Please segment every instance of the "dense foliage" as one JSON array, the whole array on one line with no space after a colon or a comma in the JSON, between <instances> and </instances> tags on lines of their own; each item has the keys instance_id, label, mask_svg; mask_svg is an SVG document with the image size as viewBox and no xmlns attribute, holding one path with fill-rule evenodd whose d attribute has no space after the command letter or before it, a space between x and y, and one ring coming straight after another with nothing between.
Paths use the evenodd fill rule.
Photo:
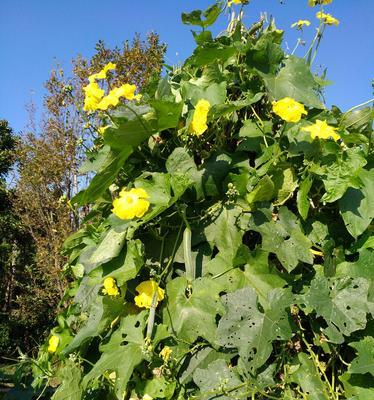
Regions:
<instances>
[{"instance_id":1,"label":"dense foliage","mask_svg":"<svg viewBox=\"0 0 374 400\"><path fill-rule=\"evenodd\" d=\"M107 87L105 76L118 73L112 63L86 81L85 93L94 115L103 121L93 150L83 168L97 173L88 186L71 200L76 206L92 205L81 229L66 240L63 253L69 258L68 271L76 277L65 297L71 304L57 317L57 323L34 365L34 387L59 386L52 399L251 399L365 399L374 398L374 374L373 220L374 187L372 109L359 108L343 113L336 107L328 110L320 99L324 79L313 75L308 64L314 59L313 48L305 59L283 53L281 29L261 21L246 29L239 16L232 19L228 29L215 39L207 29L223 11L220 3L203 12L198 10L182 16L185 23L203 28L194 34L197 47L182 67L173 69L156 84L146 87L140 100L131 84ZM329 20L320 18L320 29Z\"/></svg>"}]
</instances>

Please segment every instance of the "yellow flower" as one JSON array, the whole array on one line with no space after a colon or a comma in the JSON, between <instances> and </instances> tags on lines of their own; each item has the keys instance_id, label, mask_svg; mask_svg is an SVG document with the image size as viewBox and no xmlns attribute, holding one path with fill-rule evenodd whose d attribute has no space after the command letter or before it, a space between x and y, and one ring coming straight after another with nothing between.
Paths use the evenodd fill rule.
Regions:
<instances>
[{"instance_id":1,"label":"yellow flower","mask_svg":"<svg viewBox=\"0 0 374 400\"><path fill-rule=\"evenodd\" d=\"M308 131L311 135L312 139L314 139L318 137L322 139L327 139L331 138L336 141L340 139L340 135L335 132L337 129L327 124L326 120L322 121L317 119L315 124L302 128L303 131Z\"/></svg>"},{"instance_id":2,"label":"yellow flower","mask_svg":"<svg viewBox=\"0 0 374 400\"><path fill-rule=\"evenodd\" d=\"M148 280L141 283L136 287L136 290L139 294L134 298L135 304L139 307L150 308L152 304L152 298L157 289L157 303L164 299L164 290L158 286L156 282L152 280Z\"/></svg>"},{"instance_id":3,"label":"yellow flower","mask_svg":"<svg viewBox=\"0 0 374 400\"><path fill-rule=\"evenodd\" d=\"M60 341L59 337L52 335L49 340L48 345L48 352L52 353L56 352L57 349Z\"/></svg>"},{"instance_id":4,"label":"yellow flower","mask_svg":"<svg viewBox=\"0 0 374 400\"><path fill-rule=\"evenodd\" d=\"M117 97L123 97L127 99L128 100L132 100L136 97L134 94L136 90L136 85L132 85L127 83L113 90ZM137 95L138 97L140 96L138 95Z\"/></svg>"},{"instance_id":5,"label":"yellow flower","mask_svg":"<svg viewBox=\"0 0 374 400\"><path fill-rule=\"evenodd\" d=\"M333 0L309 0L309 5L313 7L314 6L318 4L326 5L331 4Z\"/></svg>"},{"instance_id":6,"label":"yellow flower","mask_svg":"<svg viewBox=\"0 0 374 400\"><path fill-rule=\"evenodd\" d=\"M300 103L289 97L286 97L280 100L272 102L272 108L274 113L281 117L284 121L289 122L298 122L301 118L303 114L307 114L303 104Z\"/></svg>"},{"instance_id":7,"label":"yellow flower","mask_svg":"<svg viewBox=\"0 0 374 400\"><path fill-rule=\"evenodd\" d=\"M199 136L207 130L207 118L210 107L210 102L204 99L200 99L196 104L192 120L190 127L190 131L197 136Z\"/></svg>"},{"instance_id":8,"label":"yellow flower","mask_svg":"<svg viewBox=\"0 0 374 400\"><path fill-rule=\"evenodd\" d=\"M83 88L83 89L85 93L85 97L84 110L87 111L94 111L96 110L99 103L100 102L104 95L104 90L101 89L96 82L90 82L90 83Z\"/></svg>"},{"instance_id":9,"label":"yellow flower","mask_svg":"<svg viewBox=\"0 0 374 400\"><path fill-rule=\"evenodd\" d=\"M118 296L120 293L118 287L117 287L115 279L111 277L108 277L104 280L103 287L104 285L104 289L102 289L102 293L111 296Z\"/></svg>"},{"instance_id":10,"label":"yellow flower","mask_svg":"<svg viewBox=\"0 0 374 400\"><path fill-rule=\"evenodd\" d=\"M141 218L147 211L151 203L147 200L149 197L147 193L144 189L138 188L134 188L129 191L127 191L124 189L120 192L119 197L113 201L113 207L112 212L118 217L122 219L132 219L136 217Z\"/></svg>"},{"instance_id":11,"label":"yellow flower","mask_svg":"<svg viewBox=\"0 0 374 400\"><path fill-rule=\"evenodd\" d=\"M136 89L136 85L125 84L117 88L112 89L108 94L108 95L103 98L97 106L98 109L103 110L107 110L109 106L114 106L114 107L118 105L120 97L124 97L128 100L133 100L138 96L140 95L135 96L134 93Z\"/></svg>"},{"instance_id":12,"label":"yellow flower","mask_svg":"<svg viewBox=\"0 0 374 400\"><path fill-rule=\"evenodd\" d=\"M292 24L291 27L292 28L297 27L298 30L300 30L304 27L302 26L310 26L311 22L308 20L298 20L298 21Z\"/></svg>"},{"instance_id":13,"label":"yellow flower","mask_svg":"<svg viewBox=\"0 0 374 400\"><path fill-rule=\"evenodd\" d=\"M231 8L232 4L237 4L235 5L242 4L243 1L241 0L230 0L227 5L228 5L229 8L230 6Z\"/></svg>"},{"instance_id":14,"label":"yellow flower","mask_svg":"<svg viewBox=\"0 0 374 400\"><path fill-rule=\"evenodd\" d=\"M333 17L329 14L326 14L321 11L320 11L316 13L316 17L327 25L339 25L339 20Z\"/></svg>"},{"instance_id":15,"label":"yellow flower","mask_svg":"<svg viewBox=\"0 0 374 400\"><path fill-rule=\"evenodd\" d=\"M95 82L96 79L104 79L107 77L107 73L109 70L113 70L116 68L116 64L114 64L111 62L110 62L106 65L105 65L103 69L98 73L93 74L88 78L90 83Z\"/></svg>"},{"instance_id":16,"label":"yellow flower","mask_svg":"<svg viewBox=\"0 0 374 400\"><path fill-rule=\"evenodd\" d=\"M107 129L111 127L111 125L106 125L108 126L101 127L100 126L97 130L100 135L103 135Z\"/></svg>"},{"instance_id":17,"label":"yellow flower","mask_svg":"<svg viewBox=\"0 0 374 400\"><path fill-rule=\"evenodd\" d=\"M166 362L169 360L172 352L172 350L169 346L165 346L160 352L159 354L162 359Z\"/></svg>"}]
</instances>

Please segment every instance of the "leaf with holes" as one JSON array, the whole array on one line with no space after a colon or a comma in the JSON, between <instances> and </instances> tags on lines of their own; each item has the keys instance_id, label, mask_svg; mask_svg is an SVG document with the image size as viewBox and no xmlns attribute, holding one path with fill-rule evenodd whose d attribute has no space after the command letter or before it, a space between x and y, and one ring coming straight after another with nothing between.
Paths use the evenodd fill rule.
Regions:
<instances>
[{"instance_id":1,"label":"leaf with holes","mask_svg":"<svg viewBox=\"0 0 374 400\"><path fill-rule=\"evenodd\" d=\"M272 351L272 342L276 340L287 340L291 335L291 327L288 319L288 315L285 309L289 307L292 302L292 295L288 290L282 289L274 289L269 294L269 308L264 311L260 311L255 290L251 288L247 287L228 294L222 297L222 301L226 309L226 313L219 322L217 332L217 342L226 349L237 349L240 356L242 365L252 371L262 366L268 359Z\"/></svg>"}]
</instances>

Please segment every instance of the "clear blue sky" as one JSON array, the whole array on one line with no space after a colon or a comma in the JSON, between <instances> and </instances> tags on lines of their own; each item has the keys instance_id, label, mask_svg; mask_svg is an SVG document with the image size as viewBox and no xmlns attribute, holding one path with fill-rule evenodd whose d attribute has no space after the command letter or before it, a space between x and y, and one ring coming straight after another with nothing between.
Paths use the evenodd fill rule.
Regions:
<instances>
[{"instance_id":1,"label":"clear blue sky","mask_svg":"<svg viewBox=\"0 0 374 400\"><path fill-rule=\"evenodd\" d=\"M48 77L51 68L58 60L69 72L71 58L79 54L88 57L93 53L95 43L101 38L110 46L119 45L123 40L132 38L136 31L144 35L152 30L159 33L162 41L168 45L167 64L174 64L181 61L188 56L193 48L193 40L188 26L184 26L180 20L180 12L200 8L205 8L214 2L209 0L99 0L0 0L0 117L8 120L16 132L24 129L27 119L25 105L32 98L40 112L44 92L43 83ZM326 90L327 105L335 104L345 110L372 97L371 82L374 70L374 50L373 46L374 30L374 0L335 0L325 9L341 21L339 27L328 27L314 66L316 69L320 64L328 69L327 77L335 83ZM286 41L292 50L297 38L295 31L290 29L290 24L298 19L309 19L315 23L316 8L307 7L307 0L283 0L284 5L278 0L252 0L246 8L245 21L248 25L256 21L263 10L275 17L278 28L286 29ZM221 17L215 29L216 34L226 26L227 17ZM314 32L314 27L309 27L304 37L309 39ZM297 54L304 55L305 48Z\"/></svg>"}]
</instances>

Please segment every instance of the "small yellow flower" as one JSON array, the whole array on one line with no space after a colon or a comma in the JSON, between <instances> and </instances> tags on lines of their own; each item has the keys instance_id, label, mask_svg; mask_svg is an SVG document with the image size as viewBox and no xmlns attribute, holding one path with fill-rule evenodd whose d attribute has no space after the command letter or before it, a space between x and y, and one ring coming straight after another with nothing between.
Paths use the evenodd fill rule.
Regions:
<instances>
[{"instance_id":1,"label":"small yellow flower","mask_svg":"<svg viewBox=\"0 0 374 400\"><path fill-rule=\"evenodd\" d=\"M237 4L242 4L243 2L243 0L230 0L227 5L229 6L227 7L231 7L233 5L231 4L239 5Z\"/></svg>"},{"instance_id":2,"label":"small yellow flower","mask_svg":"<svg viewBox=\"0 0 374 400\"><path fill-rule=\"evenodd\" d=\"M311 135L312 139L314 139L318 137L322 139L327 139L331 138L336 141L340 139L341 139L340 135L335 132L337 129L327 124L326 120L322 121L317 119L315 124L302 128L303 131L308 131Z\"/></svg>"},{"instance_id":3,"label":"small yellow flower","mask_svg":"<svg viewBox=\"0 0 374 400\"><path fill-rule=\"evenodd\" d=\"M333 0L309 0L309 5L313 7L317 5L317 4L326 5L331 4Z\"/></svg>"},{"instance_id":4,"label":"small yellow flower","mask_svg":"<svg viewBox=\"0 0 374 400\"><path fill-rule=\"evenodd\" d=\"M114 90L115 95L119 97L123 97L127 99L128 100L132 100L136 97L134 93L135 93L136 89L136 85L126 83L119 87L115 89Z\"/></svg>"},{"instance_id":5,"label":"small yellow flower","mask_svg":"<svg viewBox=\"0 0 374 400\"><path fill-rule=\"evenodd\" d=\"M134 93L136 89L136 85L125 84L117 88L112 89L108 94L108 95L103 98L97 106L98 109L103 110L107 110L110 106L114 107L118 105L120 97L124 97L128 100L138 99L139 95L135 96Z\"/></svg>"},{"instance_id":6,"label":"small yellow flower","mask_svg":"<svg viewBox=\"0 0 374 400\"><path fill-rule=\"evenodd\" d=\"M291 27L292 28L296 27L299 31L300 30L305 26L310 26L311 22L308 20L298 20L298 21L292 24Z\"/></svg>"},{"instance_id":7,"label":"small yellow flower","mask_svg":"<svg viewBox=\"0 0 374 400\"><path fill-rule=\"evenodd\" d=\"M144 189L138 188L134 188L129 191L122 189L120 193L118 198L113 201L113 207L112 212L118 217L122 219L132 219L136 217L141 218L147 211L151 203L147 200L149 197L147 193Z\"/></svg>"},{"instance_id":8,"label":"small yellow flower","mask_svg":"<svg viewBox=\"0 0 374 400\"><path fill-rule=\"evenodd\" d=\"M101 89L96 82L91 82L83 88L85 94L84 111L94 111L96 110L99 103L103 97L104 95L104 90Z\"/></svg>"},{"instance_id":9,"label":"small yellow flower","mask_svg":"<svg viewBox=\"0 0 374 400\"><path fill-rule=\"evenodd\" d=\"M300 103L289 97L286 97L280 100L272 102L272 108L274 113L281 117L284 121L289 122L298 122L301 118L303 114L307 115L304 105Z\"/></svg>"},{"instance_id":10,"label":"small yellow flower","mask_svg":"<svg viewBox=\"0 0 374 400\"><path fill-rule=\"evenodd\" d=\"M169 346L165 346L160 352L159 354L162 359L166 362L169 360L172 353L172 349Z\"/></svg>"},{"instance_id":11,"label":"small yellow flower","mask_svg":"<svg viewBox=\"0 0 374 400\"><path fill-rule=\"evenodd\" d=\"M48 345L48 352L52 353L56 352L57 349L60 341L59 337L52 335L49 340Z\"/></svg>"},{"instance_id":12,"label":"small yellow flower","mask_svg":"<svg viewBox=\"0 0 374 400\"><path fill-rule=\"evenodd\" d=\"M111 277L107 277L104 281L103 286L105 287L102 289L102 293L111 296L118 296L120 293L118 288L116 284L116 280L115 279Z\"/></svg>"},{"instance_id":13,"label":"small yellow flower","mask_svg":"<svg viewBox=\"0 0 374 400\"><path fill-rule=\"evenodd\" d=\"M103 135L107 129L111 127L111 125L106 125L108 126L101 127L100 126L97 130L100 135Z\"/></svg>"},{"instance_id":14,"label":"small yellow flower","mask_svg":"<svg viewBox=\"0 0 374 400\"><path fill-rule=\"evenodd\" d=\"M196 104L192 120L190 127L190 132L196 135L197 136L199 136L204 133L207 129L207 118L210 107L210 102L204 99L200 99Z\"/></svg>"},{"instance_id":15,"label":"small yellow flower","mask_svg":"<svg viewBox=\"0 0 374 400\"><path fill-rule=\"evenodd\" d=\"M339 25L340 21L329 14L326 14L321 11L320 11L316 13L316 18L320 20L327 25Z\"/></svg>"},{"instance_id":16,"label":"small yellow flower","mask_svg":"<svg viewBox=\"0 0 374 400\"><path fill-rule=\"evenodd\" d=\"M152 280L148 280L141 283L136 287L136 290L139 294L134 298L135 304L139 307L150 308L152 304L152 298L157 289L157 303L164 299L164 290L158 286L156 282Z\"/></svg>"}]
</instances>

